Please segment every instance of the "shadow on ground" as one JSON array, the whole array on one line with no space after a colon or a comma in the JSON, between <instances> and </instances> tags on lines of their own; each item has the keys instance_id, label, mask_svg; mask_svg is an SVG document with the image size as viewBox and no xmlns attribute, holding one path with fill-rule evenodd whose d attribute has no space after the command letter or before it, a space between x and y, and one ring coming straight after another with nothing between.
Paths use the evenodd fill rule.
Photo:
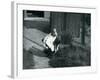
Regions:
<instances>
[{"instance_id":1,"label":"shadow on ground","mask_svg":"<svg viewBox=\"0 0 100 80\"><path fill-rule=\"evenodd\" d=\"M56 68L57 67L70 67L83 66L90 66L91 64L90 65L91 61L90 57L91 53L90 55L90 50L86 50L80 47L75 47L73 48L67 47L64 48L58 51L55 55L56 56L54 56L50 59L49 63L51 66Z\"/></svg>"},{"instance_id":2,"label":"shadow on ground","mask_svg":"<svg viewBox=\"0 0 100 80\"><path fill-rule=\"evenodd\" d=\"M34 65L33 54L28 51L24 49L23 50L23 69L30 69L34 68Z\"/></svg>"},{"instance_id":3,"label":"shadow on ground","mask_svg":"<svg viewBox=\"0 0 100 80\"><path fill-rule=\"evenodd\" d=\"M24 55L23 62L23 67L24 65L23 69L36 69L49 68L51 67L48 62L49 62L50 59L47 57L45 56L47 55L42 52L44 51L41 51L33 47L31 48L27 51L25 50L23 51L24 53L23 57Z\"/></svg>"}]
</instances>

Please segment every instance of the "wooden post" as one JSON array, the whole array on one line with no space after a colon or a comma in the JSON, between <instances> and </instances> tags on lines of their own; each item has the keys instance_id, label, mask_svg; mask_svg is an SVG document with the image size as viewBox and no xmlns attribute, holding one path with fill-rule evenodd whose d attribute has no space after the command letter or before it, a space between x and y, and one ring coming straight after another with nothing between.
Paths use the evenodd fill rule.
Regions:
<instances>
[{"instance_id":1,"label":"wooden post","mask_svg":"<svg viewBox=\"0 0 100 80\"><path fill-rule=\"evenodd\" d=\"M80 28L81 24L80 26L81 18L81 14L75 13L66 13L66 23L65 21L66 25L66 32L70 33L73 37L79 37L80 32Z\"/></svg>"},{"instance_id":2,"label":"wooden post","mask_svg":"<svg viewBox=\"0 0 100 80\"><path fill-rule=\"evenodd\" d=\"M82 30L81 35L82 33L81 40L82 45L85 45L85 14L83 14L82 17Z\"/></svg>"},{"instance_id":3,"label":"wooden post","mask_svg":"<svg viewBox=\"0 0 100 80\"><path fill-rule=\"evenodd\" d=\"M64 13L60 12L51 12L50 16L51 14L50 22L51 20L50 25L51 23L51 29L56 28L57 30L58 35L59 34L62 33L64 25Z\"/></svg>"}]
</instances>

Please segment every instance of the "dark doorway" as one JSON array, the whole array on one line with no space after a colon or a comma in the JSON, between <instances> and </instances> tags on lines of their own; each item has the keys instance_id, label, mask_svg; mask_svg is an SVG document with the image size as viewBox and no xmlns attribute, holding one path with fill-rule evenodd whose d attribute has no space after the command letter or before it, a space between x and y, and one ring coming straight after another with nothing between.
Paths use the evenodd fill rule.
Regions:
<instances>
[{"instance_id":1,"label":"dark doorway","mask_svg":"<svg viewBox=\"0 0 100 80\"><path fill-rule=\"evenodd\" d=\"M35 11L31 10L33 11L29 10L27 12L27 16L30 17L44 17L44 11Z\"/></svg>"}]
</instances>

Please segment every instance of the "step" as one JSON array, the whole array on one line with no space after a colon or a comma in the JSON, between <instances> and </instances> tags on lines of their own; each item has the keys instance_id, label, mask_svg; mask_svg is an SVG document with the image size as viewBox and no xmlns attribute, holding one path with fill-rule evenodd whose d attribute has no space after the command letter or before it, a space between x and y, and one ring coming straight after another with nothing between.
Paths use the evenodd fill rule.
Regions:
<instances>
[{"instance_id":1,"label":"step","mask_svg":"<svg viewBox=\"0 0 100 80\"><path fill-rule=\"evenodd\" d=\"M25 50L29 50L30 48L34 47L39 50L43 51L44 49L44 47L37 44L25 38L23 38L24 46L23 46Z\"/></svg>"},{"instance_id":2,"label":"step","mask_svg":"<svg viewBox=\"0 0 100 80\"><path fill-rule=\"evenodd\" d=\"M24 41L24 48L28 49L27 50L33 46L34 47L38 49L43 50L44 48L42 40L47 34L41 31L36 29L31 29L33 28L30 29L24 28L24 39L23 37Z\"/></svg>"}]
</instances>

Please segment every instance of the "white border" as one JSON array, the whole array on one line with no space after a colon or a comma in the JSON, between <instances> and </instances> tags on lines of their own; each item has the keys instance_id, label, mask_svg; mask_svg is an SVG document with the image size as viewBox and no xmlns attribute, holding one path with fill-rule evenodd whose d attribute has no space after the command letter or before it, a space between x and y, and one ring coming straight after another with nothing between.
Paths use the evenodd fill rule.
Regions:
<instances>
[{"instance_id":1,"label":"white border","mask_svg":"<svg viewBox=\"0 0 100 80\"><path fill-rule=\"evenodd\" d=\"M27 3L23 3L13 2L12 5L13 9L12 10L12 35L13 33L12 38L12 49L13 47L12 52L12 77L16 78L17 77L38 77L49 76L60 75L64 75L72 73L77 73L96 72L96 53L95 48L96 46L94 41L95 37L96 25L96 8L94 8L88 7L90 8L83 7L67 6L51 5L45 5L37 4ZM39 69L23 70L23 63L22 59L23 55L23 44L22 46L23 40L23 14L23 10L35 10L50 11L67 12L84 13L91 13L91 33L92 31L91 36L92 34L91 39L91 66L87 67L78 67L62 68L58 68L60 69L56 68L52 69L51 68L45 69Z\"/></svg>"}]
</instances>

